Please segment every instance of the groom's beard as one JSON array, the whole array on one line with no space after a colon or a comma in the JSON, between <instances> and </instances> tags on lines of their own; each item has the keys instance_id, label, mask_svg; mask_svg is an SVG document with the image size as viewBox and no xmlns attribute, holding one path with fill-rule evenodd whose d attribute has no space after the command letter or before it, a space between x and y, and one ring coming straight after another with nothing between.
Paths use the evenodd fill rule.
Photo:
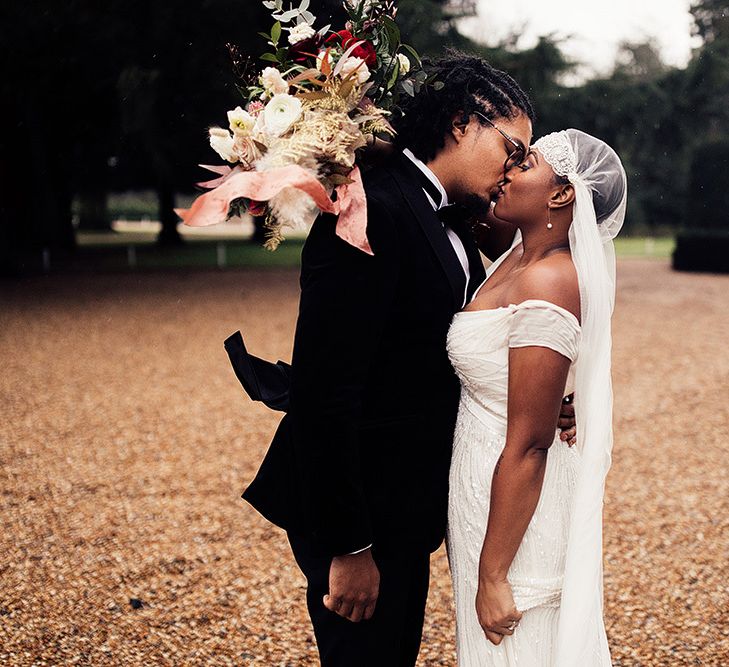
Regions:
<instances>
[{"instance_id":1,"label":"groom's beard","mask_svg":"<svg viewBox=\"0 0 729 667\"><path fill-rule=\"evenodd\" d=\"M471 217L482 217L489 213L491 206L491 201L489 197L485 198L472 192L466 196L461 203Z\"/></svg>"}]
</instances>

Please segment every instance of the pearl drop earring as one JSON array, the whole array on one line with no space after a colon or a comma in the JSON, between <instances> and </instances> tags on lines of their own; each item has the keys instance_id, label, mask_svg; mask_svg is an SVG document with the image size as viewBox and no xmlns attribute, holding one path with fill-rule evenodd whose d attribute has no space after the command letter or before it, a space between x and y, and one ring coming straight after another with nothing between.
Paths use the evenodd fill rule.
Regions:
<instances>
[{"instance_id":1,"label":"pearl drop earring","mask_svg":"<svg viewBox=\"0 0 729 667\"><path fill-rule=\"evenodd\" d=\"M547 229L550 229L550 231L553 227L553 225L551 221L551 209L548 205L548 218Z\"/></svg>"}]
</instances>

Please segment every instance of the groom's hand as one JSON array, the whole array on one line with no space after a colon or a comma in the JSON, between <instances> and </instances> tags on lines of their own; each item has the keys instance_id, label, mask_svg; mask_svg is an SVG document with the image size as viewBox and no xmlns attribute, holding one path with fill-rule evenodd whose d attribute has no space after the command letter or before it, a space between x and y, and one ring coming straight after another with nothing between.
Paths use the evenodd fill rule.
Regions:
<instances>
[{"instance_id":1,"label":"groom's hand","mask_svg":"<svg viewBox=\"0 0 729 667\"><path fill-rule=\"evenodd\" d=\"M571 394L564 398L562 402L558 424L558 428L561 430L560 439L567 442L569 446L573 446L576 442L576 428L574 404L574 394Z\"/></svg>"},{"instance_id":2,"label":"groom's hand","mask_svg":"<svg viewBox=\"0 0 729 667\"><path fill-rule=\"evenodd\" d=\"M326 608L353 622L358 622L363 619L368 621L373 615L379 591L380 575L371 553L371 548L356 554L333 557L330 568L329 581L329 594L324 596L323 601Z\"/></svg>"}]
</instances>

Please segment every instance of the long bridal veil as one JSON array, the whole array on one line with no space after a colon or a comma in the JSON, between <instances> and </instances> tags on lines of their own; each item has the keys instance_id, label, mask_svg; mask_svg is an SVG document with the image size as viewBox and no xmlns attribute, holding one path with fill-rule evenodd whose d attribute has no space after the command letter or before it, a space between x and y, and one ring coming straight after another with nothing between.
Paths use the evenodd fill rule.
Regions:
<instances>
[{"instance_id":1,"label":"long bridal veil","mask_svg":"<svg viewBox=\"0 0 729 667\"><path fill-rule=\"evenodd\" d=\"M626 210L627 184L625 172L616 153L603 142L578 130L570 129L545 136L534 145L559 175L567 178L574 187L576 196L569 238L572 257L577 271L580 291L582 337L575 378L575 408L578 431L578 448L581 458L571 515L559 624L554 665L564 667L609 666L611 662L603 618L602 557L602 514L605 479L610 466L612 445L611 318L615 300L615 261L613 240L622 226Z\"/></svg>"}]
</instances>

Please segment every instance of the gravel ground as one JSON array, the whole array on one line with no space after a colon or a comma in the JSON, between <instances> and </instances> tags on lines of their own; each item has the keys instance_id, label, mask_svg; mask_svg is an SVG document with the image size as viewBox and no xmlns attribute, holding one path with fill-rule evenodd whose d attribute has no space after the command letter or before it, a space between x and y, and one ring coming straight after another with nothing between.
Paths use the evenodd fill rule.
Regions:
<instances>
[{"instance_id":1,"label":"gravel ground","mask_svg":"<svg viewBox=\"0 0 729 667\"><path fill-rule=\"evenodd\" d=\"M2 352L0 441L2 530L0 537L0 665L316 665L316 652L303 604L303 580L291 557L284 537L238 498L255 471L279 417L245 398L231 371L221 342L229 333L242 328L251 349L264 357L289 359L297 297L297 276L293 271L212 271L35 278L0 285L0 348ZM620 262L620 291L615 323L616 446L606 497L606 619L615 665L729 665L729 477L727 468L729 357L729 277L672 273L665 262L627 260ZM454 665L452 599L443 549L436 554L420 666Z\"/></svg>"}]
</instances>

